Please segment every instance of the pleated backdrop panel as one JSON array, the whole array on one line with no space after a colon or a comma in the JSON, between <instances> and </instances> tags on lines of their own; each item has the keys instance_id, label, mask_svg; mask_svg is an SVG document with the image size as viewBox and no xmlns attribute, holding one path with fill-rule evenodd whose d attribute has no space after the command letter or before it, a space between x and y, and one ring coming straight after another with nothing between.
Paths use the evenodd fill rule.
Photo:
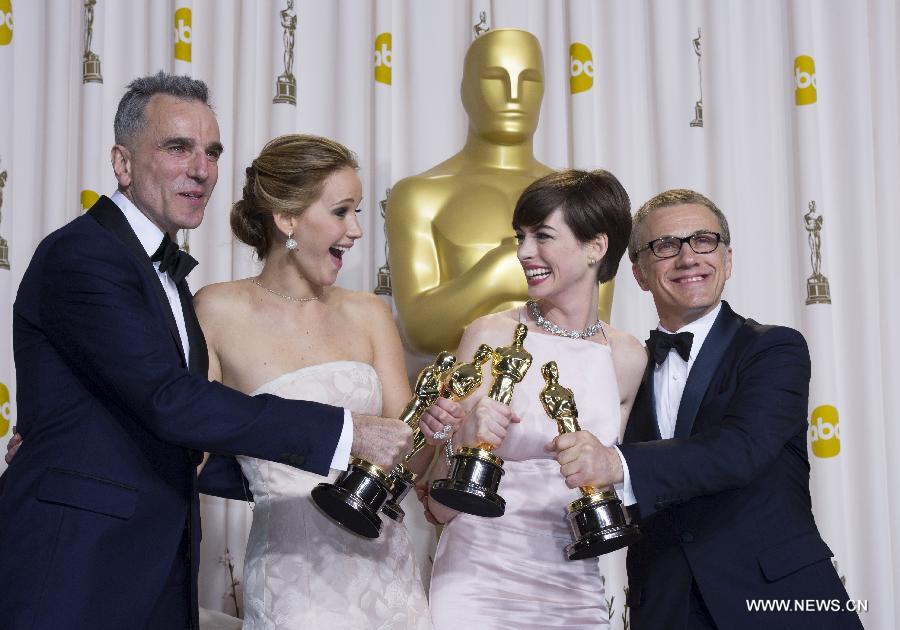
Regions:
<instances>
[{"instance_id":1,"label":"pleated backdrop panel","mask_svg":"<svg viewBox=\"0 0 900 630\"><path fill-rule=\"evenodd\" d=\"M364 192L361 222L365 235L348 255L338 284L371 292L386 261L382 202L396 181L431 167L461 149L468 125L459 95L463 58L478 25L527 29L539 38L544 52L546 87L534 148L538 159L554 167L606 168L617 175L631 195L634 209L661 189L694 187L712 198L730 218L735 269L724 294L737 311L765 323L784 323L805 332L813 361L809 438L814 512L852 598L867 599L866 628L894 628L900 619L900 496L890 480L900 478L900 432L890 413L900 407L898 356L900 289L891 261L900 224L894 205L900 196L900 47L900 12L892 0L754 2L691 0L630 2L579 0L295 0L96 0L0 0L0 255L0 346L0 449L16 421L15 376L11 350L11 309L18 284L38 241L116 188L109 162L115 108L130 79L162 69L190 75L208 82L226 150L219 164L219 181L201 228L178 237L202 263L189 278L193 287L255 275L261 266L249 248L233 241L227 214L243 188L246 167L272 136L296 132L328 135L350 146L359 155ZM251 512L244 503L205 498L201 605L235 612L226 548L239 580ZM636 287L626 258L617 276L612 323L642 339L657 322L652 298ZM602 561L607 599L615 596L613 627L622 627L624 572L621 553ZM434 537L413 498L405 507L426 582ZM294 102L275 102L287 64L291 68ZM409 354L409 370L414 373L426 358Z\"/></svg>"}]
</instances>

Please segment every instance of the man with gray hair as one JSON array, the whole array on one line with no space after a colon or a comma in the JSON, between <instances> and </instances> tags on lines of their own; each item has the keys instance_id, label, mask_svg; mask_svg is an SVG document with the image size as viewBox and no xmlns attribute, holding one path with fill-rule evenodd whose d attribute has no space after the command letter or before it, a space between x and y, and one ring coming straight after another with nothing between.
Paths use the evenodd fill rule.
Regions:
<instances>
[{"instance_id":1,"label":"man with gray hair","mask_svg":"<svg viewBox=\"0 0 900 630\"><path fill-rule=\"evenodd\" d=\"M207 380L207 350L184 278L197 263L173 242L178 230L198 227L217 179L217 163L223 148L204 82L160 73L133 81L118 107L111 161L119 189L109 198L103 196L87 213L46 237L38 247L20 285L14 308L13 336L18 388L18 429L24 440L0 483L0 539L8 541L0 568L0 623L6 629L168 629L198 627L196 582L199 550L198 467L206 451L226 457L238 454L274 461L321 474L345 468L351 453L390 470L410 448L411 430L401 421L354 414L330 406L263 395L251 397Z\"/></svg>"},{"instance_id":2,"label":"man with gray hair","mask_svg":"<svg viewBox=\"0 0 900 630\"><path fill-rule=\"evenodd\" d=\"M676 189L653 197L636 213L628 252L639 287L653 295L660 322L647 341L648 365L627 424L622 445L607 448L586 431L563 435L552 443L568 487L624 485L623 498L644 536L629 547L627 561L631 626L635 630L666 628L749 630L758 628L827 629L862 628L858 618L848 605L848 596L831 562L832 553L819 534L811 509L806 433L810 360L806 341L798 331L783 326L764 326L736 314L720 297L732 267L731 237L726 217L712 201L695 191Z\"/></svg>"}]
</instances>

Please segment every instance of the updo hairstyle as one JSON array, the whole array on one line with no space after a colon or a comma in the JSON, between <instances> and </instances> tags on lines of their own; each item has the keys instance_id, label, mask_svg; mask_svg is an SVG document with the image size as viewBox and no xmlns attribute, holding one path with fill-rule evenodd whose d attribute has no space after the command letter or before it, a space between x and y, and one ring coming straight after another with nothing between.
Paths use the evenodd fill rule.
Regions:
<instances>
[{"instance_id":1,"label":"updo hairstyle","mask_svg":"<svg viewBox=\"0 0 900 630\"><path fill-rule=\"evenodd\" d=\"M246 170L246 179L241 199L232 206L230 217L231 229L236 239L254 248L260 259L264 259L273 246L276 233L273 216L276 212L299 216L321 196L325 181L333 173L344 168L359 169L356 155L343 145L327 138L312 135L292 134L277 137L266 144L259 155Z\"/></svg>"}]
</instances>

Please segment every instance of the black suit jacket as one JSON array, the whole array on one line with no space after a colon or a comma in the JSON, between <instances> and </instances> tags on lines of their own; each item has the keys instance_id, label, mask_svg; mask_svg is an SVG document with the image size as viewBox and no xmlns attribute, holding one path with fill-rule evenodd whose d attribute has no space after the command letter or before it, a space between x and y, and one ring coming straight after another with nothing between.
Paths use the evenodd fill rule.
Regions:
<instances>
[{"instance_id":1,"label":"black suit jacket","mask_svg":"<svg viewBox=\"0 0 900 630\"><path fill-rule=\"evenodd\" d=\"M173 574L186 574L184 610L163 611L162 618L197 620L196 585L199 527L196 465L203 449L227 458L239 454L280 462L326 475L343 425L342 410L310 402L288 401L269 395L250 397L206 379L206 347L185 286L179 287L192 353L186 361L169 305L155 270L120 210L104 196L91 210L41 241L21 282L14 307L13 335L18 389L18 426L26 440L7 470L0 498L0 540L7 541L0 567L0 626L11 629L102 629L143 628L156 609L163 587Z\"/></svg>"},{"instance_id":2,"label":"black suit jacket","mask_svg":"<svg viewBox=\"0 0 900 630\"><path fill-rule=\"evenodd\" d=\"M861 628L856 614L750 613L746 599L839 599L842 606L848 597L830 561L832 553L819 535L811 509L806 433L810 362L807 344L800 333L787 327L765 326L737 315L725 302L689 373L677 417L674 439L660 440L655 411L652 362L648 366L620 447L629 469L642 539L629 548L627 560L632 627L636 630L686 628L691 585L693 579L718 627L724 630L768 628Z\"/></svg>"}]
</instances>

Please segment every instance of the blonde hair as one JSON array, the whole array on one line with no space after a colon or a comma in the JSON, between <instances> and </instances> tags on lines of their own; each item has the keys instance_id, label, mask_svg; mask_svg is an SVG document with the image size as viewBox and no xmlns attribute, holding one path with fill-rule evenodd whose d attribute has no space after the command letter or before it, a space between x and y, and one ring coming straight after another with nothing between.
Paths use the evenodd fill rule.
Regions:
<instances>
[{"instance_id":1,"label":"blonde hair","mask_svg":"<svg viewBox=\"0 0 900 630\"><path fill-rule=\"evenodd\" d=\"M232 207L230 217L231 228L235 238L253 247L260 259L264 259L272 247L275 234L273 215L277 213L300 215L321 196L325 182L331 174L344 168L359 169L356 155L346 147L330 139L314 135L292 134L277 137L266 144L259 155L246 170L246 179L241 198Z\"/></svg>"}]
</instances>

